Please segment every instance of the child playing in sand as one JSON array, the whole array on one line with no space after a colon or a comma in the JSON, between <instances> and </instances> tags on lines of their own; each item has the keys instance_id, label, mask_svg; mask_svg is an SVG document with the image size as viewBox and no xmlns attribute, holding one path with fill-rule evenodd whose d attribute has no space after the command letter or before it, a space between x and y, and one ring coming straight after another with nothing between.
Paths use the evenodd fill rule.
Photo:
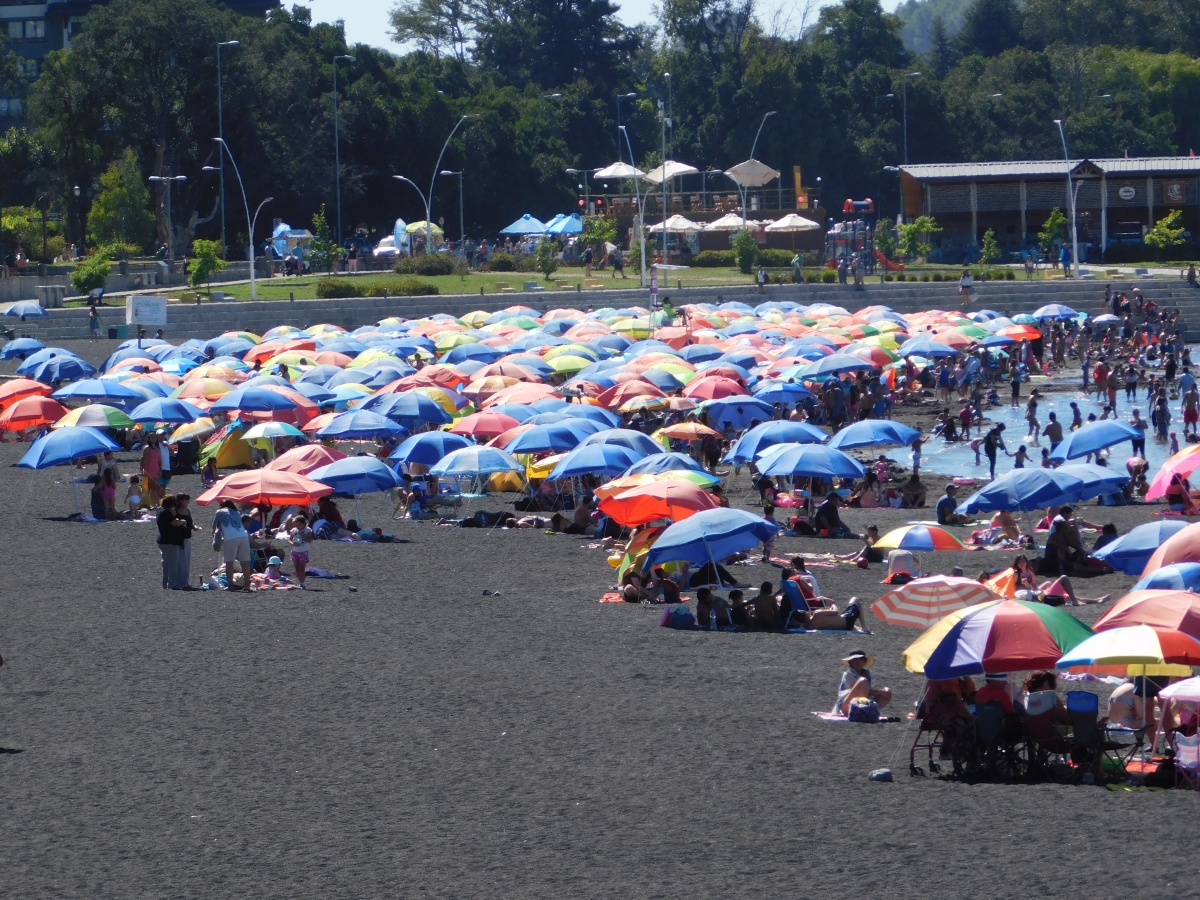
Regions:
<instances>
[{"instance_id":1,"label":"child playing in sand","mask_svg":"<svg viewBox=\"0 0 1200 900\"><path fill-rule=\"evenodd\" d=\"M312 530L308 526L306 515L300 514L293 519L293 526L288 533L291 546L291 560L295 569L297 580L300 588L306 591L306 572L309 561L309 551L313 536Z\"/></svg>"},{"instance_id":2,"label":"child playing in sand","mask_svg":"<svg viewBox=\"0 0 1200 900\"><path fill-rule=\"evenodd\" d=\"M201 474L202 484L206 487L214 485L218 479L217 467L214 454L206 463Z\"/></svg>"},{"instance_id":3,"label":"child playing in sand","mask_svg":"<svg viewBox=\"0 0 1200 900\"><path fill-rule=\"evenodd\" d=\"M131 474L128 478L128 487L125 499L125 504L127 508L129 519L137 518L140 513L141 495L141 486L139 476Z\"/></svg>"},{"instance_id":4,"label":"child playing in sand","mask_svg":"<svg viewBox=\"0 0 1200 900\"><path fill-rule=\"evenodd\" d=\"M285 581L280 570L282 563L280 556L272 556L268 561L267 569L264 575L264 580L269 587L274 587Z\"/></svg>"}]
</instances>

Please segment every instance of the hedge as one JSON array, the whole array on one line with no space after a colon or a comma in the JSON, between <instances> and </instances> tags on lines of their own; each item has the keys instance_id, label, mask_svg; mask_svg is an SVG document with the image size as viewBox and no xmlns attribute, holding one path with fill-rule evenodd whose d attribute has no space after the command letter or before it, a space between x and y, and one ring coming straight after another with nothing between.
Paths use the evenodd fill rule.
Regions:
<instances>
[{"instance_id":1,"label":"hedge","mask_svg":"<svg viewBox=\"0 0 1200 900\"><path fill-rule=\"evenodd\" d=\"M318 281L316 291L318 299L334 299L375 297L430 296L439 294L438 286L410 277L394 277L392 278L323 278Z\"/></svg>"},{"instance_id":2,"label":"hedge","mask_svg":"<svg viewBox=\"0 0 1200 900\"><path fill-rule=\"evenodd\" d=\"M456 274L460 269L465 269L465 261L458 257L434 254L415 257L403 257L398 260L393 271L398 274L415 274L425 276L442 276Z\"/></svg>"}]
</instances>

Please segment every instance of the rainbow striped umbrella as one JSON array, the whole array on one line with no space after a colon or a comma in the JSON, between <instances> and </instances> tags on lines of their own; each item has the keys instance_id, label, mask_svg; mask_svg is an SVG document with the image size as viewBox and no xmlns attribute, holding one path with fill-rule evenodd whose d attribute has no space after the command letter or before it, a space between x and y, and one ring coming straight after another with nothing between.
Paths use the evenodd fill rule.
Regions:
<instances>
[{"instance_id":1,"label":"rainbow striped umbrella","mask_svg":"<svg viewBox=\"0 0 1200 900\"><path fill-rule=\"evenodd\" d=\"M972 579L958 577L935 575L914 580L889 592L874 603L872 611L876 617L891 625L927 628L953 612L978 604L1000 599L998 595L986 586Z\"/></svg>"},{"instance_id":2,"label":"rainbow striped umbrella","mask_svg":"<svg viewBox=\"0 0 1200 900\"><path fill-rule=\"evenodd\" d=\"M1200 665L1200 642L1193 637L1177 630L1143 625L1136 625L1100 631L1069 650L1056 663L1059 668L1122 666L1126 675L1191 675L1191 666Z\"/></svg>"},{"instance_id":3,"label":"rainbow striped umbrella","mask_svg":"<svg viewBox=\"0 0 1200 900\"><path fill-rule=\"evenodd\" d=\"M903 662L910 671L921 674L932 680L951 679L966 675L1022 671L1054 667L1064 655L1091 636L1092 630L1064 610L1039 603L1005 599L969 607L950 614L929 629L903 652Z\"/></svg>"},{"instance_id":4,"label":"rainbow striped umbrella","mask_svg":"<svg viewBox=\"0 0 1200 900\"><path fill-rule=\"evenodd\" d=\"M956 536L936 525L914 524L891 530L876 543L877 547L883 549L902 549L920 551L953 550L961 550L965 547Z\"/></svg>"}]
</instances>

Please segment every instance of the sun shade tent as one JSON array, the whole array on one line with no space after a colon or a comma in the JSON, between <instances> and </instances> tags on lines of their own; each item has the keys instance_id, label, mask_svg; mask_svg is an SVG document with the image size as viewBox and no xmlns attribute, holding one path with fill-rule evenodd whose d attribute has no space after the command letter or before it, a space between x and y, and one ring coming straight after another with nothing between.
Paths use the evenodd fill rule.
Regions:
<instances>
[{"instance_id":1,"label":"sun shade tent","mask_svg":"<svg viewBox=\"0 0 1200 900\"><path fill-rule=\"evenodd\" d=\"M688 219L681 215L673 215L661 223L651 226L648 230L653 233L697 233L703 231L703 226Z\"/></svg>"},{"instance_id":2,"label":"sun shade tent","mask_svg":"<svg viewBox=\"0 0 1200 900\"><path fill-rule=\"evenodd\" d=\"M769 232L782 233L793 233L821 229L820 224L794 213L790 213L782 218L766 226L765 230Z\"/></svg>"},{"instance_id":3,"label":"sun shade tent","mask_svg":"<svg viewBox=\"0 0 1200 900\"><path fill-rule=\"evenodd\" d=\"M663 164L645 173L644 180L657 184L685 175L696 174L700 171L695 167L688 164L673 160L668 160Z\"/></svg>"},{"instance_id":4,"label":"sun shade tent","mask_svg":"<svg viewBox=\"0 0 1200 900\"><path fill-rule=\"evenodd\" d=\"M746 226L741 216L734 213L729 213L712 222L704 225L704 230L708 232L721 231L740 231Z\"/></svg>"},{"instance_id":5,"label":"sun shade tent","mask_svg":"<svg viewBox=\"0 0 1200 900\"><path fill-rule=\"evenodd\" d=\"M554 235L579 234L583 232L583 224L582 219L577 213L569 215L561 215L546 226L546 233Z\"/></svg>"},{"instance_id":6,"label":"sun shade tent","mask_svg":"<svg viewBox=\"0 0 1200 900\"><path fill-rule=\"evenodd\" d=\"M33 443L17 465L24 468L38 469L71 464L75 461L90 456L102 454L107 451L118 452L123 449L100 431L86 426L76 426L53 431L39 438ZM72 479L72 490L75 502L76 512L80 510L76 482Z\"/></svg>"},{"instance_id":7,"label":"sun shade tent","mask_svg":"<svg viewBox=\"0 0 1200 900\"><path fill-rule=\"evenodd\" d=\"M755 159L751 158L731 168L724 173L742 188L762 187L780 176L780 172Z\"/></svg>"},{"instance_id":8,"label":"sun shade tent","mask_svg":"<svg viewBox=\"0 0 1200 900\"><path fill-rule=\"evenodd\" d=\"M622 162L617 162L597 170L592 175L593 180L641 180L646 177L646 173L629 164Z\"/></svg>"},{"instance_id":9,"label":"sun shade tent","mask_svg":"<svg viewBox=\"0 0 1200 900\"><path fill-rule=\"evenodd\" d=\"M519 219L500 231L501 234L516 235L538 235L546 233L546 224L529 214L523 214Z\"/></svg>"}]
</instances>

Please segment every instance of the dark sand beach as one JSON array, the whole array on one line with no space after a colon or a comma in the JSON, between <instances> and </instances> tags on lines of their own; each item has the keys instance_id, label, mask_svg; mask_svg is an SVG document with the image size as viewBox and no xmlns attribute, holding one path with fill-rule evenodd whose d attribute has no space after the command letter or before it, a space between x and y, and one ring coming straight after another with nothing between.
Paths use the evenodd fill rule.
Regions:
<instances>
[{"instance_id":1,"label":"dark sand beach","mask_svg":"<svg viewBox=\"0 0 1200 900\"><path fill-rule=\"evenodd\" d=\"M404 543L374 546L316 543L312 562L344 577L311 583L312 591L247 594L162 592L152 523L74 524L68 468L36 472L12 468L27 445L3 444L0 451L4 583L0 601L0 826L3 836L2 893L8 897L545 897L1115 897L1140 892L1195 895L1190 843L1200 798L1189 792L1117 792L1085 786L964 784L907 775L912 725L829 725L810 714L831 706L845 653L860 647L875 657L875 680L896 690L892 714L908 713L924 682L901 667L900 653L920 632L869 620L871 635L683 633L658 627L660 608L595 602L614 580L603 551L582 538L386 521L391 507L378 495L363 500L366 524L386 526ZM814 569L827 595L873 601L885 591L883 566L843 567ZM923 554L927 569L973 573L1012 562L1010 552ZM930 511L850 510L843 515L854 528L933 519ZM1083 516L1127 529L1148 519L1152 507L1097 509L1088 503ZM858 542L780 538L777 553L853 552ZM1125 592L1133 580L1120 574L1076 583L1086 596ZM773 566L737 566L742 582L779 581ZM203 533L195 539L192 584L213 558ZM748 475L732 482L734 504L752 507ZM868 782L868 772L887 765L896 772L895 784ZM171 486L199 494L199 478L188 475ZM78 344L95 361L112 347ZM1089 624L1104 607L1074 609ZM208 530L213 512L198 508L196 521Z\"/></svg>"}]
</instances>

